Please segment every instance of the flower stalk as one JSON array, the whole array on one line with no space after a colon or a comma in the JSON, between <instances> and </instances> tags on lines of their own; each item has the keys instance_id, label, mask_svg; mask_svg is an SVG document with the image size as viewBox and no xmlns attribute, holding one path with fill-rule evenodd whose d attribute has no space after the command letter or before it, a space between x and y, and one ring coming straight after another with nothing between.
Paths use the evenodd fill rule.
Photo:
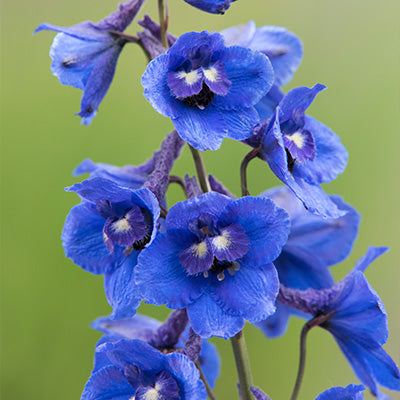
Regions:
<instances>
[{"instance_id":1,"label":"flower stalk","mask_svg":"<svg viewBox=\"0 0 400 400\"><path fill-rule=\"evenodd\" d=\"M251 392L250 387L252 384L252 378L249 360L243 331L241 331L237 334L231 338L231 342L235 360L239 381L240 386L241 400L253 400L254 398Z\"/></svg>"},{"instance_id":2,"label":"flower stalk","mask_svg":"<svg viewBox=\"0 0 400 400\"><path fill-rule=\"evenodd\" d=\"M211 190L203 158L201 152L189 145L192 155L196 169L200 185L201 188L204 193L206 192L210 192Z\"/></svg>"},{"instance_id":3,"label":"flower stalk","mask_svg":"<svg viewBox=\"0 0 400 400\"><path fill-rule=\"evenodd\" d=\"M158 0L158 8L160 27L160 32L162 45L167 49L168 49L167 28L168 23L168 19L166 9L166 5L164 5L164 0Z\"/></svg>"}]
</instances>

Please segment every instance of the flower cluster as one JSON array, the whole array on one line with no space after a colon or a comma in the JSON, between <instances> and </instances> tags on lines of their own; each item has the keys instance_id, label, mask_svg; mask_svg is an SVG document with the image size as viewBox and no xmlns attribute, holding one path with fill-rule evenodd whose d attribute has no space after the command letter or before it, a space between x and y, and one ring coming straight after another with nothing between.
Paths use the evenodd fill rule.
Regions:
<instances>
[{"instance_id":1,"label":"flower cluster","mask_svg":"<svg viewBox=\"0 0 400 400\"><path fill-rule=\"evenodd\" d=\"M119 5L118 10L98 23L86 22L64 28L44 23L34 31L51 30L58 32L50 49L52 72L61 82L83 90L80 115L84 124L91 122L112 81L119 54L128 42L138 44L150 61L141 79L145 97L157 112L171 119L176 130L165 136L158 151L142 165L121 167L84 160L74 171L75 175L89 173L88 178L65 189L76 194L82 199L68 214L61 236L66 256L87 272L104 275L105 295L112 309L112 315L97 319L91 326L105 334L96 345L94 368L82 394L82 399L200 400L215 396L212 392L219 374L220 362L216 348L206 340L214 336L231 339L238 364L240 398L270 399L260 388L251 385L243 372L243 329L247 320L270 338L285 334L291 316L308 319L302 331L302 346L309 329L319 326L332 334L363 386L334 387L320 394L316 400L362 399L365 386L379 399L385 398L379 386L400 391L400 372L383 347L388 338L387 315L380 299L363 274L367 266L388 249L371 247L344 279L335 284L330 267L344 260L350 253L358 233L360 214L339 196L326 194L320 184L332 181L345 170L348 154L338 136L328 127L305 112L325 86L297 87L285 93L281 87L289 82L302 60L303 48L298 37L282 27L266 26L256 28L254 21L219 32L187 32L177 38L168 32L163 0L159 0L160 25L146 15L138 24L144 29L133 36L125 33L145 1L129 0ZM212 175L207 176L200 151L218 150L226 137L251 148L241 165L242 197L237 198ZM256 157L262 159L285 185L251 197L247 185L247 164ZM198 176L171 176L171 170L185 143L191 149ZM174 310L165 323L135 313L142 301ZM234 0L184 0L191 5L209 13L223 14ZM187 198L169 207L165 193L170 183L180 184ZM303 371L299 372L292 399L297 399Z\"/></svg>"}]
</instances>

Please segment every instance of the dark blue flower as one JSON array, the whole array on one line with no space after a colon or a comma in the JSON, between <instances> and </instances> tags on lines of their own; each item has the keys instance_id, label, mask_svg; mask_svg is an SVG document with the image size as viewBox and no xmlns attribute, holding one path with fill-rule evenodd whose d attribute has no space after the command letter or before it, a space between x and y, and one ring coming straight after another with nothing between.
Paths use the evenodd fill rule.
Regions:
<instances>
[{"instance_id":1,"label":"dark blue flower","mask_svg":"<svg viewBox=\"0 0 400 400\"><path fill-rule=\"evenodd\" d=\"M199 377L199 373L194 364L185 355L174 353L165 355L141 340L120 340L116 342L106 342L96 348L96 353L102 353L106 362L94 370L84 389L81 399L86 400L104 399L117 400L128 400L132 399L139 400L157 399L162 400L204 400L208 397L204 386Z\"/></svg>"},{"instance_id":2,"label":"dark blue flower","mask_svg":"<svg viewBox=\"0 0 400 400\"><path fill-rule=\"evenodd\" d=\"M184 1L193 6L203 11L216 14L224 14L226 10L230 7L231 2L235 1L237 0L184 0Z\"/></svg>"},{"instance_id":3,"label":"dark blue flower","mask_svg":"<svg viewBox=\"0 0 400 400\"><path fill-rule=\"evenodd\" d=\"M158 321L145 315L136 314L135 317L118 320L114 320L108 317L103 317L99 318L92 323L92 327L102 332L106 335L101 339L101 343L123 339L139 339L144 341L153 347L163 352L168 352L177 351L185 347L189 336L189 330L187 327L182 334L182 331L172 343L165 342L165 335L160 335L160 328L165 326ZM220 359L216 347L208 341L203 339L201 343L201 350L198 356L198 360L205 376L211 387L214 388L216 380L220 372Z\"/></svg>"},{"instance_id":4,"label":"dark blue flower","mask_svg":"<svg viewBox=\"0 0 400 400\"><path fill-rule=\"evenodd\" d=\"M267 161L271 169L278 178L290 188L310 212L326 217L338 218L344 214L321 188L320 184L329 182L336 178L346 168L348 154L345 148L341 143L339 137L332 132L329 128L313 118L305 115L305 111L310 105L315 97L325 86L318 84L311 88L301 87L293 89L282 99L268 123L261 127L255 136L262 147L260 157Z\"/></svg>"},{"instance_id":5,"label":"dark blue flower","mask_svg":"<svg viewBox=\"0 0 400 400\"><path fill-rule=\"evenodd\" d=\"M196 198L178 203L169 210L166 220L166 233L159 234L153 243L141 253L135 273L135 280L145 299L150 303L158 305L165 304L170 308L177 309L186 308L193 330L202 337L219 336L227 338L233 336L241 330L246 319L253 322L264 319L275 311L274 306L278 283L276 271L271 262L279 255L282 246L286 241L289 229L287 213L276 207L270 199L247 197L236 200L214 192L210 192Z\"/></svg>"},{"instance_id":6,"label":"dark blue flower","mask_svg":"<svg viewBox=\"0 0 400 400\"><path fill-rule=\"evenodd\" d=\"M120 4L118 10L97 23L86 21L70 27L60 27L45 23L41 24L33 33L45 30L60 32L56 36L50 50L50 56L52 60L51 71L59 80L62 84L71 86L83 90L83 95L81 101L81 110L78 115L82 117L82 124L89 125L97 112L98 107L107 92L112 80L119 55L127 41L118 34L124 31L131 22L138 12L144 0L130 0Z\"/></svg>"},{"instance_id":7,"label":"dark blue flower","mask_svg":"<svg viewBox=\"0 0 400 400\"><path fill-rule=\"evenodd\" d=\"M396 365L382 347L387 340L388 336L387 315L383 303L366 279L363 272L373 260L388 250L387 248L376 248L370 247L363 258L359 260L354 268L345 278L328 289L317 290L313 289L308 289L304 291L286 288L282 285L278 298L284 304L321 319L320 326L332 334L360 381L369 388L372 394L380 399L386 398L379 389L378 384L390 389L400 391L400 373Z\"/></svg>"},{"instance_id":8,"label":"dark blue flower","mask_svg":"<svg viewBox=\"0 0 400 400\"><path fill-rule=\"evenodd\" d=\"M327 268L344 260L350 253L354 242L357 236L361 217L354 208L347 204L338 196L330 197L340 210L346 211L345 215L337 219L325 218L307 212L302 204L287 187L278 187L265 192L261 196L271 198L278 207L284 208L290 217L291 225L290 235L279 256L274 262L279 277L280 283L289 288L305 290L309 288L322 289L331 287L334 282L331 271ZM277 337L282 335L286 330L290 316L294 310L282 304L277 301L277 311L271 316L256 325L269 337Z\"/></svg>"},{"instance_id":9,"label":"dark blue flower","mask_svg":"<svg viewBox=\"0 0 400 400\"><path fill-rule=\"evenodd\" d=\"M171 119L179 135L197 150L218 149L224 138L229 137L236 140L242 140L252 135L253 128L260 121L254 106L269 91L273 80L272 67L267 57L261 53L237 46L226 47L221 34L204 32L190 32L182 35L168 51L150 62L142 78L142 84L145 88L144 94L147 99L158 112Z\"/></svg>"},{"instance_id":10,"label":"dark blue flower","mask_svg":"<svg viewBox=\"0 0 400 400\"><path fill-rule=\"evenodd\" d=\"M318 395L318 397L314 400L361 400L364 398L363 393L366 387L360 385L349 384L346 388L340 387L334 387L329 389Z\"/></svg>"}]
</instances>

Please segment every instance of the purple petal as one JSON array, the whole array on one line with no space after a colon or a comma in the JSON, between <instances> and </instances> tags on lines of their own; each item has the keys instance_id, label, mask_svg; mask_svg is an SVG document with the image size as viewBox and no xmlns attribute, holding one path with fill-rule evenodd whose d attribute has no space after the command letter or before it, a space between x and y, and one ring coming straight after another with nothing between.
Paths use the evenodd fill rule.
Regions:
<instances>
[{"instance_id":1,"label":"purple petal","mask_svg":"<svg viewBox=\"0 0 400 400\"><path fill-rule=\"evenodd\" d=\"M174 95L178 98L183 98L198 94L202 89L204 77L202 69L200 68L186 72L185 70L175 71L171 71L167 73L167 82L168 86Z\"/></svg>"},{"instance_id":2,"label":"purple petal","mask_svg":"<svg viewBox=\"0 0 400 400\"><path fill-rule=\"evenodd\" d=\"M213 254L220 260L233 261L244 256L248 252L249 248L249 239L246 233L244 228L238 223L233 223L220 229L220 234L209 239L211 246Z\"/></svg>"},{"instance_id":3,"label":"purple petal","mask_svg":"<svg viewBox=\"0 0 400 400\"><path fill-rule=\"evenodd\" d=\"M213 92L217 95L223 96L227 95L231 86L231 83L227 77L226 71L224 65L221 61L222 60L218 60L212 64L206 69L203 67L204 80L207 85L211 90Z\"/></svg>"},{"instance_id":4,"label":"purple petal","mask_svg":"<svg viewBox=\"0 0 400 400\"><path fill-rule=\"evenodd\" d=\"M187 248L183 250L179 253L179 261L186 270L189 275L196 275L200 273L208 270L212 265L214 256L213 251L211 245L208 241L203 241L199 243L194 243Z\"/></svg>"}]
</instances>

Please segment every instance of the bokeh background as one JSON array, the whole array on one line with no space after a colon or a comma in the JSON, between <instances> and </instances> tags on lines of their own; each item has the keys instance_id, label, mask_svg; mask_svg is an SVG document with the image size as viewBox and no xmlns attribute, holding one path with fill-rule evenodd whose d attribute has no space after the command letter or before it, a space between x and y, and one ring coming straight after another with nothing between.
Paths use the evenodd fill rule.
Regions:
<instances>
[{"instance_id":1,"label":"bokeh background","mask_svg":"<svg viewBox=\"0 0 400 400\"><path fill-rule=\"evenodd\" d=\"M65 216L78 199L76 195L64 192L63 188L77 181L70 173L84 158L119 165L141 163L152 155L166 133L172 130L172 122L156 113L143 97L139 79L145 67L145 59L136 45L127 45L121 56L114 81L91 126L82 126L74 113L79 111L81 91L60 85L50 73L48 51L54 35L47 32L32 36L32 32L42 21L67 26L89 19L98 21L116 8L117 0L3 0L1 7L1 39L2 229L1 322L2 344L2 399L63 400L78 399L91 370L94 346L100 334L87 326L96 317L110 313L102 288L102 279L85 272L64 257L60 236ZM396 362L400 362L399 183L399 28L400 2L396 0L284 0L238 0L224 17L202 13L180 0L170 0L170 31L177 35L190 30L218 30L253 19L259 25L281 25L294 32L303 40L305 53L303 63L285 90L298 86L311 86L318 82L326 84L329 89L318 96L308 113L333 128L351 153L346 173L324 188L331 193L338 193L359 210L363 217L359 238L349 259L332 270L340 280L370 245L389 245L393 250L375 262L366 275L385 303L389 318L390 336L386 348ZM299 333L303 322L292 320L287 335L280 339L268 340L252 326L245 327L255 384L262 387L275 400L288 399L297 371ZM321 329L314 329L309 336L309 349L306 372L300 399L309 400L328 387L358 382L332 337ZM239 163L249 148L226 139L220 151L205 153L207 169L225 183L234 193L239 194ZM236 398L236 374L229 341L215 339L224 363L216 391L220 400ZM278 183L264 162L256 161L250 167L250 190L254 195ZM173 170L175 174L195 173L186 148ZM168 314L166 309L142 305L140 311L162 320ZM169 205L182 200L180 189L173 186L168 193ZM148 0L141 13L156 14L156 0ZM134 33L137 29L135 23L127 32Z\"/></svg>"}]
</instances>

